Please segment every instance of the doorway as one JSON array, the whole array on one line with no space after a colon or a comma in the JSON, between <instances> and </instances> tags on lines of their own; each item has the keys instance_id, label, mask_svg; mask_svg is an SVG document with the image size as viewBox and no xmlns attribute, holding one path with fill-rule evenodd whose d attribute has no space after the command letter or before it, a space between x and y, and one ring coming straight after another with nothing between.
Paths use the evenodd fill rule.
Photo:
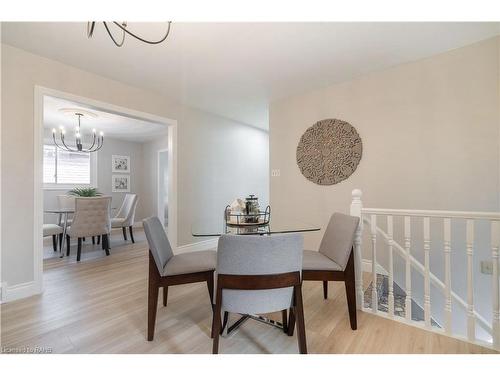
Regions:
<instances>
[{"instance_id":1,"label":"doorway","mask_svg":"<svg viewBox=\"0 0 500 375\"><path fill-rule=\"evenodd\" d=\"M140 121L153 122L164 126L167 130L168 138L164 147L167 151L167 159L169 164L166 181L169 201L167 206L168 230L168 236L173 248L177 247L177 194L176 190L177 172L177 121L163 117L83 97L47 88L36 86L35 91L34 141L34 153L35 157L34 178L35 191L33 217L33 227L35 239L34 248L34 285L33 294L41 293L43 289L43 233L42 228L44 220L44 171L43 167L44 153L44 101L49 97L75 102L94 111L102 111L112 114L122 115ZM153 213L157 212L152 205ZM155 176L154 169L152 175Z\"/></svg>"}]
</instances>

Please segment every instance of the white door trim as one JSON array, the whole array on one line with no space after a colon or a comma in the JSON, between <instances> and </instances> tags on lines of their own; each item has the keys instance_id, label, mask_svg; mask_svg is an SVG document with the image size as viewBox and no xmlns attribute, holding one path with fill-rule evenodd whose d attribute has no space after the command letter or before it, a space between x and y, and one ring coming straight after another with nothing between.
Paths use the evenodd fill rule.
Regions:
<instances>
[{"instance_id":1,"label":"white door trim","mask_svg":"<svg viewBox=\"0 0 500 375\"><path fill-rule=\"evenodd\" d=\"M163 152L167 152L167 164L168 166L168 148L163 148L165 149L161 149L157 150L157 184L156 197L157 214L163 226L165 226L164 219L163 211L163 207L160 207L160 196L159 198L160 192L160 154ZM169 194L169 186L167 186L167 194ZM167 167L167 174L169 168Z\"/></svg>"},{"instance_id":2,"label":"white door trim","mask_svg":"<svg viewBox=\"0 0 500 375\"><path fill-rule=\"evenodd\" d=\"M115 105L108 103L48 88L40 86L35 86L34 91L34 208L33 212L34 254L34 283L33 294L38 294L42 292L43 254L43 239L42 234L43 216L43 96L51 96L80 103L113 113L122 114L139 119L156 122L168 126L168 158L169 162L168 177L169 205L168 209L169 221L168 232L169 240L173 248L177 249L177 201L178 197L177 190L177 141L177 121L172 119Z\"/></svg>"}]
</instances>

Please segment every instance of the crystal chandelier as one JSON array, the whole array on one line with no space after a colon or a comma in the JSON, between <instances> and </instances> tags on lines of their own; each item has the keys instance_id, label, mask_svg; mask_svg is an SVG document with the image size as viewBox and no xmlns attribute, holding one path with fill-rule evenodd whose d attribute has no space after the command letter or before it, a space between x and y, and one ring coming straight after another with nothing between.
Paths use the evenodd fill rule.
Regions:
<instances>
[{"instance_id":1,"label":"crystal chandelier","mask_svg":"<svg viewBox=\"0 0 500 375\"><path fill-rule=\"evenodd\" d=\"M109 27L108 22L104 21L103 20L103 24L109 36L113 42L117 47L123 46L125 39L126 34L127 34L142 42L149 44L159 44L166 40L170 32L171 26L171 21L167 22L167 29L164 36L156 41L148 40L134 33L127 28L127 23L125 22L120 23L115 21L110 22L121 30L121 38L114 36ZM87 22L87 36L89 39L93 37L94 30L96 25L96 21Z\"/></svg>"},{"instance_id":2,"label":"crystal chandelier","mask_svg":"<svg viewBox=\"0 0 500 375\"><path fill-rule=\"evenodd\" d=\"M59 134L55 128L52 129L53 143L59 148L63 150L75 152L85 152L89 153L98 151L102 148L104 141L104 135L102 131L97 135L96 129L92 129L92 141L89 148L83 148L81 128L81 118L85 116L82 110L81 112L73 112L74 115L78 117L78 124L75 130L75 147L68 146L65 139L66 131L61 125L60 129ZM60 141L60 145L57 141L58 137ZM94 115L90 112L88 112L89 115ZM64 110L62 111L68 112L68 110Z\"/></svg>"}]
</instances>

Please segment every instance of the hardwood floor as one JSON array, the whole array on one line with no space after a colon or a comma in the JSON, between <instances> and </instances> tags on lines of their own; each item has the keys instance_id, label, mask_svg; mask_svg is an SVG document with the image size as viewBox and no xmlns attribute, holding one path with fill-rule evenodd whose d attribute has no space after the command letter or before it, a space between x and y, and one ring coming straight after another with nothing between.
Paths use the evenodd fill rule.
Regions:
<instances>
[{"instance_id":1,"label":"hardwood floor","mask_svg":"<svg viewBox=\"0 0 500 375\"><path fill-rule=\"evenodd\" d=\"M155 336L153 343L146 340L148 255L145 241L133 245L113 246L110 257L93 257L77 263L72 259L50 259L45 261L44 284L45 292L41 295L1 305L1 346L9 348L26 346L51 348L54 353L211 353L212 342L210 338L211 310L207 296L208 292L204 283L169 287L169 300L166 309L159 303ZM358 312L358 331L351 331L345 298L344 285L340 282L330 282L329 300L323 300L322 283L305 281L303 290L307 340L309 353L490 353L488 349L398 323L366 313ZM275 328L249 320L233 336L220 338L220 353L298 353L297 337L289 337ZM279 313L272 316L278 320L282 319Z\"/></svg>"}]
</instances>

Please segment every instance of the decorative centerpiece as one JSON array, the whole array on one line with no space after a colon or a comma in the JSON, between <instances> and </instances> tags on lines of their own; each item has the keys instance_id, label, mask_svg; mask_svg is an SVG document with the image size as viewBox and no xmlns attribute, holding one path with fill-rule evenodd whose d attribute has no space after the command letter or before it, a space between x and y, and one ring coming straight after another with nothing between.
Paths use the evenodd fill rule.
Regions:
<instances>
[{"instance_id":1,"label":"decorative centerpiece","mask_svg":"<svg viewBox=\"0 0 500 375\"><path fill-rule=\"evenodd\" d=\"M268 225L270 220L270 206L268 205L265 211L261 211L259 206L258 199L255 195L249 195L245 200L237 199L230 205L226 206L224 216L225 224L229 226L259 226Z\"/></svg>"}]
</instances>

